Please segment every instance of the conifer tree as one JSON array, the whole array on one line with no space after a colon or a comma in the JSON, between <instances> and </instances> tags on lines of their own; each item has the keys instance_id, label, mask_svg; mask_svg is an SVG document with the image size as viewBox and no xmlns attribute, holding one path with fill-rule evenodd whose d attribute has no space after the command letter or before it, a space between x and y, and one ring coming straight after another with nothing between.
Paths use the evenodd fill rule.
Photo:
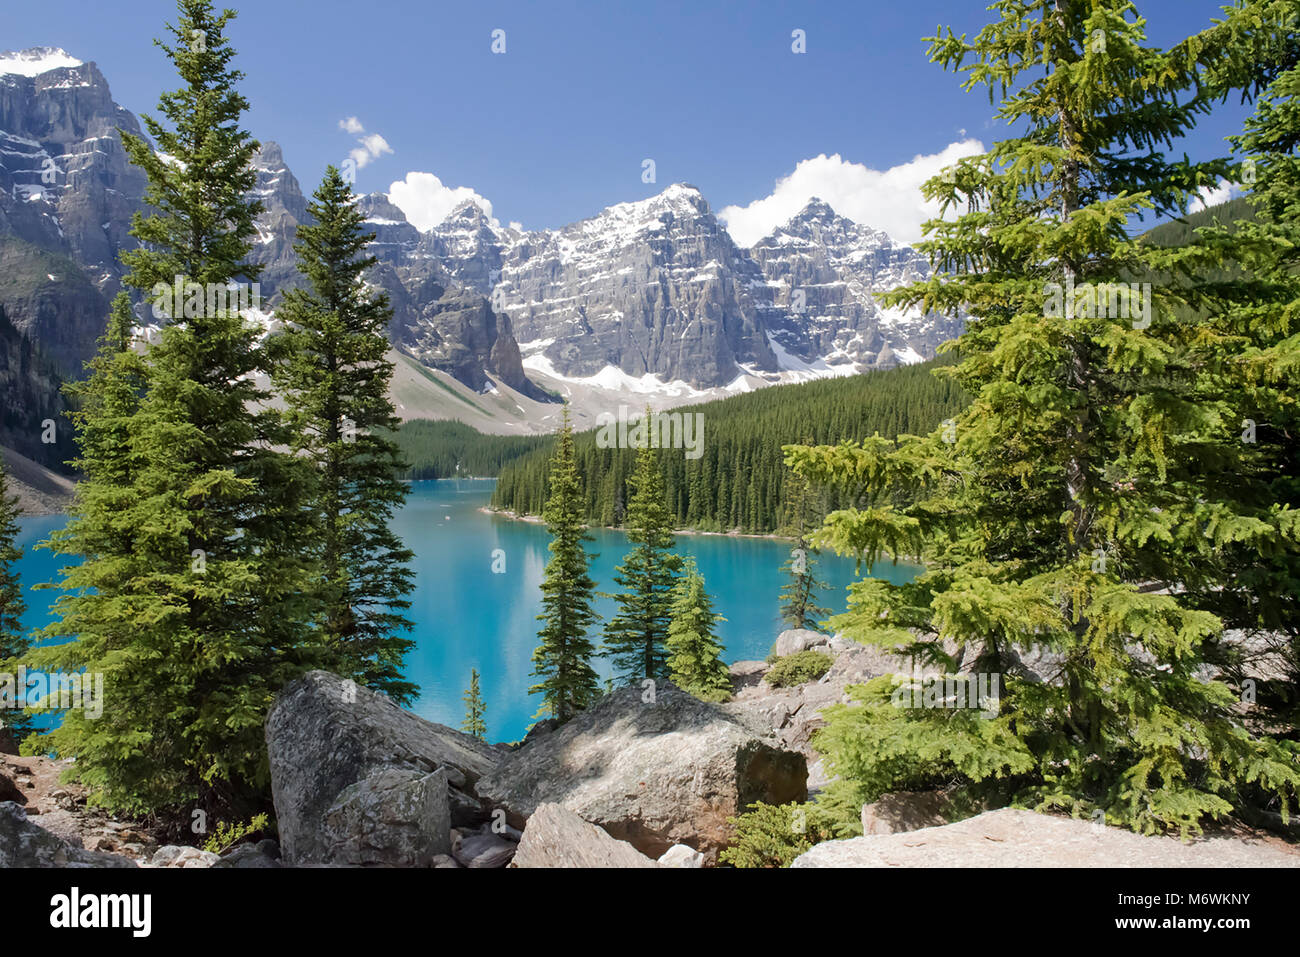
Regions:
<instances>
[{"instance_id":1,"label":"conifer tree","mask_svg":"<svg viewBox=\"0 0 1300 957\"><path fill-rule=\"evenodd\" d=\"M794 545L789 557L781 568L791 578L781 591L781 617L791 628L821 631L820 620L828 614L828 610L817 603L819 594L825 586L816 576L817 550L810 537L815 525L815 514L812 491L806 479L797 473L791 472L787 474L785 498L789 512L788 529L794 536Z\"/></svg>"},{"instance_id":2,"label":"conifer tree","mask_svg":"<svg viewBox=\"0 0 1300 957\"><path fill-rule=\"evenodd\" d=\"M694 561L688 559L674 589L666 648L668 652L667 665L672 683L703 701L723 701L730 697L732 688L729 668L722 659L723 648L714 631L715 623L726 619L713 611L712 601L705 588L705 582Z\"/></svg>"},{"instance_id":3,"label":"conifer tree","mask_svg":"<svg viewBox=\"0 0 1300 957\"><path fill-rule=\"evenodd\" d=\"M666 504L664 487L658 459L656 436L651 409L647 408L641 421L647 433L637 452L635 472L630 480L633 490L624 521L632 548L618 568L615 580L623 590L615 596L620 610L606 625L603 655L613 659L616 669L625 682L667 678L666 645L675 578L681 566L681 558L670 550L674 547L673 523Z\"/></svg>"},{"instance_id":4,"label":"conifer tree","mask_svg":"<svg viewBox=\"0 0 1300 957\"><path fill-rule=\"evenodd\" d=\"M971 40L946 32L932 40L931 57L988 90L1016 134L927 183L925 192L955 216L928 223L924 244L937 269L929 281L886 295L888 303L969 313L954 375L975 401L947 428L927 436L788 450L791 464L814 481L836 484L861 502L828 515L821 541L871 563L901 554L924 560L928 571L906 586L865 579L853 587L848 612L832 622L852 638L902 649L946 672L959 666L942 645L954 641L965 664L992 676L996 710L922 708L887 677L853 689L860 707L832 706L817 745L840 780L826 801L847 816L879 792L956 782L975 799L1104 814L1108 823L1188 831L1231 811L1248 781L1286 803L1300 781L1293 759L1275 743L1245 730L1230 687L1201 673L1207 649L1224 624L1185 592L1222 576L1222 549L1235 543L1253 550L1289 547L1295 536L1295 510L1243 498L1235 478L1243 449L1224 417L1226 382L1195 365L1196 340L1214 334L1213 324L1176 321L1189 296L1179 284L1156 282L1149 314L1138 297L1098 289L1159 271L1168 255L1129 236L1126 226L1139 213L1177 214L1196 191L1228 173L1228 163L1169 160L1163 153L1209 106L1197 83L1215 36L1197 36L1166 51L1146 46L1143 22L1127 0L1008 0L992 7L996 19ZM1044 656L1046 680L1034 680L1018 662L1026 651Z\"/></svg>"},{"instance_id":5,"label":"conifer tree","mask_svg":"<svg viewBox=\"0 0 1300 957\"><path fill-rule=\"evenodd\" d=\"M1224 418L1231 443L1238 449L1232 478L1243 500L1280 508L1278 519L1300 508L1300 408L1294 386L1300 363L1300 211L1300 49L1296 42L1296 10L1263 4L1260 15L1288 25L1279 35L1291 37L1289 56L1268 51L1274 36L1263 36L1264 50L1254 43L1253 67L1271 79L1242 135L1231 138L1243 169L1237 180L1246 183L1253 216L1243 222L1202 227L1195 243L1171 256L1170 268L1196 293L1195 304L1214 334L1195 358L1202 367L1236 386L1223 389ZM1218 572L1190 585L1189 595L1231 627L1249 635L1253 650L1226 644L1216 649L1244 698L1259 705L1250 709L1251 725L1295 740L1300 733L1300 549L1283 542L1266 549L1249 540L1224 547ZM1205 283L1206 274L1222 275L1225 257L1235 269L1219 282Z\"/></svg>"},{"instance_id":6,"label":"conifer tree","mask_svg":"<svg viewBox=\"0 0 1300 957\"><path fill-rule=\"evenodd\" d=\"M485 707L480 690L480 677L477 669L472 669L470 685L463 697L466 708L465 718L461 725L461 730L468 734L481 740L486 740L487 730L484 718L485 712Z\"/></svg>"},{"instance_id":7,"label":"conifer tree","mask_svg":"<svg viewBox=\"0 0 1300 957\"><path fill-rule=\"evenodd\" d=\"M44 636L77 639L39 650L45 667L105 674L105 714L92 722L73 711L41 744L77 760L72 772L112 809L187 818L196 805L213 817L266 804L268 778L262 723L273 696L285 682L320 659L309 632L308 556L300 554L307 467L280 450L288 439L257 380L269 370L255 330L228 300L230 292L256 280L258 270L247 261L261 204L247 198L257 181L250 162L257 145L239 123L247 104L235 87L243 75L230 65L234 52L223 33L234 12L215 13L208 0L180 0L178 20L161 46L184 85L159 99L165 122L144 117L157 152L141 138L121 133L129 158L147 173L146 214L137 214L131 231L142 245L124 254L125 284L141 291L164 325L158 342L144 350L143 392L134 411L125 408L129 363L118 341L105 344L94 399L81 426L83 449L101 475L81 497L76 521L55 543L60 552L85 554L84 565L66 572L60 618ZM114 469L125 469L130 482L115 494L105 488ZM125 442L111 453L99 438L118 430ZM120 341L124 318L117 307L109 337ZM97 589L94 604L83 604L89 586Z\"/></svg>"},{"instance_id":8,"label":"conifer tree","mask_svg":"<svg viewBox=\"0 0 1300 957\"><path fill-rule=\"evenodd\" d=\"M0 455L0 667L12 671L8 664L19 661L29 647L22 626L22 619L26 609L21 582L17 567L23 552L17 545L19 505L17 497L9 495L9 480L3 457ZM30 722L28 717L16 708L0 710L0 730L12 734L15 740L20 740L28 733Z\"/></svg>"},{"instance_id":9,"label":"conifer tree","mask_svg":"<svg viewBox=\"0 0 1300 957\"><path fill-rule=\"evenodd\" d=\"M599 694L598 678L590 662L596 650L588 632L598 617L592 605L596 586L588 571L590 559L584 544L592 539L586 534L583 516L584 508L574 452L573 433L568 409L566 405L551 469L550 494L543 513L552 539L549 549L551 556L544 571L540 642L533 654L534 676L540 679L528 692L542 694L544 700L539 711L563 723L591 704Z\"/></svg>"},{"instance_id":10,"label":"conifer tree","mask_svg":"<svg viewBox=\"0 0 1300 957\"><path fill-rule=\"evenodd\" d=\"M394 365L388 360L386 331L392 317L386 294L368 294L363 277L376 260L364 253L375 234L363 232L364 217L355 206L352 190L332 165L307 208L313 223L299 226L295 248L307 287L287 291L276 313L286 330L272 339L276 383L285 400L295 455L314 466L315 480L307 506L314 520L311 539L319 606L317 617L327 651L327 667L406 704L417 691L416 686L401 676L404 657L415 642L398 634L412 628L404 614L413 585L412 556L391 527L392 514L405 502L408 487L398 476L406 467L391 434L399 426L388 391Z\"/></svg>"}]
</instances>

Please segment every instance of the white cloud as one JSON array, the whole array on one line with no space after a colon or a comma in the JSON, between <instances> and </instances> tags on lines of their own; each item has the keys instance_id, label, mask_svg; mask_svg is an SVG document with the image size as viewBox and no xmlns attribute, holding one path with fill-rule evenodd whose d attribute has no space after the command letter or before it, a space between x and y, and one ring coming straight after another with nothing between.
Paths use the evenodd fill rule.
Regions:
<instances>
[{"instance_id":1,"label":"white cloud","mask_svg":"<svg viewBox=\"0 0 1300 957\"><path fill-rule=\"evenodd\" d=\"M389 188L389 199L402 210L408 220L420 230L425 231L440 223L458 205L466 200L472 200L496 226L497 222L493 215L491 202L468 187L447 187L436 175L425 172L412 171L407 173L404 180L393 182Z\"/></svg>"},{"instance_id":2,"label":"white cloud","mask_svg":"<svg viewBox=\"0 0 1300 957\"><path fill-rule=\"evenodd\" d=\"M825 201L839 214L860 223L884 231L899 242L912 243L922 238L921 223L938 215L938 204L924 200L919 189L923 183L960 158L987 152L981 141L968 138L951 144L937 154L918 155L909 162L881 171L843 160L840 155L822 155L799 162L792 173L777 182L771 195L744 206L727 206L718 214L737 243L747 248L798 213L815 196Z\"/></svg>"},{"instance_id":3,"label":"white cloud","mask_svg":"<svg viewBox=\"0 0 1300 957\"><path fill-rule=\"evenodd\" d=\"M361 169L382 155L394 152L383 136L377 133L365 134L364 125L353 115L337 122L339 129L358 137L357 141L360 145L349 152L349 156L356 168Z\"/></svg>"},{"instance_id":4,"label":"white cloud","mask_svg":"<svg viewBox=\"0 0 1300 957\"><path fill-rule=\"evenodd\" d=\"M1191 201L1188 208L1188 213L1195 213L1210 207L1219 205L1242 194L1238 186L1221 179L1217 187L1203 187Z\"/></svg>"},{"instance_id":5,"label":"white cloud","mask_svg":"<svg viewBox=\"0 0 1300 957\"><path fill-rule=\"evenodd\" d=\"M382 135L376 134L368 134L359 139L360 147L351 151L349 155L355 163L358 169L363 168L373 160L384 154L390 154L394 152Z\"/></svg>"}]
</instances>

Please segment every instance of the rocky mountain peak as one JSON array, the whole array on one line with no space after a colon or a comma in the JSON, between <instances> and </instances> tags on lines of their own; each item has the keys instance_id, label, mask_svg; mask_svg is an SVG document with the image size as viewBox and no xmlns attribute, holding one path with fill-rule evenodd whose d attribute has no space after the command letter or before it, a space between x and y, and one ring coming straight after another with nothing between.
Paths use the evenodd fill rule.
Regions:
<instances>
[{"instance_id":1,"label":"rocky mountain peak","mask_svg":"<svg viewBox=\"0 0 1300 957\"><path fill-rule=\"evenodd\" d=\"M392 202L386 193L378 192L361 195L357 200L357 208L366 217L368 222L379 223L386 225L407 223L408 221L403 211Z\"/></svg>"},{"instance_id":2,"label":"rocky mountain peak","mask_svg":"<svg viewBox=\"0 0 1300 957\"><path fill-rule=\"evenodd\" d=\"M254 156L253 161L254 168L260 171L277 171L286 168L282 148L277 142L268 140L260 144L260 148Z\"/></svg>"},{"instance_id":3,"label":"rocky mountain peak","mask_svg":"<svg viewBox=\"0 0 1300 957\"><path fill-rule=\"evenodd\" d=\"M457 204L435 229L462 228L492 228L492 222L479 204L475 200L467 199Z\"/></svg>"}]
</instances>

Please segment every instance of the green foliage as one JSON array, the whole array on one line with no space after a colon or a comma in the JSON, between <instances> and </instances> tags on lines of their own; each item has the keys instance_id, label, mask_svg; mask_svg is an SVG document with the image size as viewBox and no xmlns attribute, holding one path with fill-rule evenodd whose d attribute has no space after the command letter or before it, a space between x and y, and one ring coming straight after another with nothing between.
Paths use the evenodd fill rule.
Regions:
<instances>
[{"instance_id":1,"label":"green foliage","mask_svg":"<svg viewBox=\"0 0 1300 957\"><path fill-rule=\"evenodd\" d=\"M613 659L620 677L626 682L667 678L666 644L672 613L672 595L682 559L671 551L675 544L670 513L666 505L658 452L648 440L637 452L636 470L631 480L632 494L626 517L627 537L633 547L617 570L615 581L623 590L615 596L620 611L606 624L603 655Z\"/></svg>"},{"instance_id":2,"label":"green foliage","mask_svg":"<svg viewBox=\"0 0 1300 957\"><path fill-rule=\"evenodd\" d=\"M484 717L485 713L485 707L480 690L480 677L476 668L471 670L471 682L462 699L466 708L465 718L461 725L461 730L468 734L481 740L486 740L487 729Z\"/></svg>"},{"instance_id":3,"label":"green foliage","mask_svg":"<svg viewBox=\"0 0 1300 957\"><path fill-rule=\"evenodd\" d=\"M307 530L302 506L310 477L307 465L282 451L289 439L258 380L270 370L256 331L238 313L217 306L166 323L159 342L135 353L128 300L119 296L88 381L76 390L85 406L76 416L82 473L69 523L50 543L56 553L85 560L64 568L56 621L40 634L47 642L30 652L30 667L104 675L105 713L96 720L75 709L64 714L57 729L26 744L76 759L71 773L91 789L93 800L120 812L185 817L197 805L213 817L266 805L269 781L263 727L271 699L283 684L320 660L310 632L310 561L298 548ZM217 14L206 0L182 0L170 41L159 43L183 80L183 87L159 99L168 124L144 118L153 144L123 133L127 155L148 174L148 214L137 214L131 231L141 244L124 255L126 286L139 290L167 317L183 317L153 289L180 281L219 286L256 279L257 269L247 261L261 204L247 200L257 181L250 162L257 145L239 124L247 104L235 88L240 78L224 31L233 13Z\"/></svg>"},{"instance_id":4,"label":"green foliage","mask_svg":"<svg viewBox=\"0 0 1300 957\"><path fill-rule=\"evenodd\" d=\"M727 819L735 831L732 843L719 854L720 862L739 868L786 868L800 855L816 844L839 836L824 810L815 804L793 802L787 805L749 804L745 813Z\"/></svg>"},{"instance_id":5,"label":"green foliage","mask_svg":"<svg viewBox=\"0 0 1300 957\"><path fill-rule=\"evenodd\" d=\"M287 406L285 416L295 460L311 464L314 474L305 512L313 519L295 550L310 556L314 574L311 588L319 640L326 646L325 668L389 695L398 703L409 703L418 688L402 676L402 661L415 642L401 635L413 626L405 616L414 577L408 565L413 557L390 526L392 515L404 503L408 487L397 475L405 466L396 443L387 436L398 426L388 388L393 371L386 334L392 315L386 294L369 295L362 278L377 261L364 253L374 234L366 233L353 193L337 169L331 166L307 207L312 223L299 226L295 247L306 286L287 291L277 312L286 330L270 339L274 380Z\"/></svg>"},{"instance_id":6,"label":"green foliage","mask_svg":"<svg viewBox=\"0 0 1300 957\"><path fill-rule=\"evenodd\" d=\"M598 618L593 606L595 584L588 572L590 559L584 545L591 540L582 521L572 428L566 406L551 470L550 496L544 513L552 539L549 549L551 553L542 581L543 613L537 618L544 623L539 633L540 642L533 654L534 676L541 680L529 690L544 695L539 714L548 714L562 723L593 704L598 695L598 677L589 663L596 650L588 632Z\"/></svg>"},{"instance_id":7,"label":"green foliage","mask_svg":"<svg viewBox=\"0 0 1300 957\"><path fill-rule=\"evenodd\" d=\"M1293 61L1271 81L1242 135L1232 140L1245 179L1254 181L1247 201L1252 214L1240 223L1217 225L1201 230L1198 243L1187 251L1190 269L1225 256L1238 268L1232 279L1206 292L1203 311L1222 314L1215 327L1228 369L1239 385L1225 416L1229 424L1240 424L1244 455L1239 463L1257 504L1275 509L1259 515L1273 529L1285 529L1300 509L1300 402L1295 387L1300 360L1300 154L1300 68ZM1220 617L1226 625L1251 635L1257 646L1253 653L1222 644L1213 649L1215 661L1226 668L1236 690L1255 680L1258 705L1249 714L1251 726L1300 742L1300 552L1292 536L1267 536L1242 538L1224 544L1223 568L1233 573L1191 585L1197 603ZM1266 650L1262 665L1251 660Z\"/></svg>"},{"instance_id":8,"label":"green foliage","mask_svg":"<svg viewBox=\"0 0 1300 957\"><path fill-rule=\"evenodd\" d=\"M9 665L22 657L30 646L22 629L22 618L26 610L21 581L17 571L17 564L22 556L22 550L15 545L18 529L18 500L8 495L8 477L2 456L0 456L0 670L12 671ZM0 727L8 730L19 741L28 733L30 722L23 713L15 711L0 711Z\"/></svg>"},{"instance_id":9,"label":"green foliage","mask_svg":"<svg viewBox=\"0 0 1300 957\"><path fill-rule=\"evenodd\" d=\"M797 473L791 472L787 474L786 488L783 500L789 512L786 528L795 541L790 556L781 568L791 578L781 591L780 616L791 628L822 631L819 620L828 614L828 610L817 604L817 596L826 586L816 576L816 557L818 553L808 536L821 517L814 504L815 496L806 479Z\"/></svg>"},{"instance_id":10,"label":"green foliage","mask_svg":"<svg viewBox=\"0 0 1300 957\"><path fill-rule=\"evenodd\" d=\"M403 459L410 465L403 473L403 477L414 480L497 476L508 463L534 452L544 455L553 454L554 436L509 436L485 435L463 423L455 421L434 421L421 419L404 422L393 436Z\"/></svg>"},{"instance_id":11,"label":"green foliage","mask_svg":"<svg viewBox=\"0 0 1300 957\"><path fill-rule=\"evenodd\" d=\"M203 850L212 853L220 854L244 840L267 830L269 826L268 816L264 813L258 813L245 823L237 823L219 822L216 831L204 843Z\"/></svg>"},{"instance_id":12,"label":"green foliage","mask_svg":"<svg viewBox=\"0 0 1300 957\"><path fill-rule=\"evenodd\" d=\"M888 436L929 429L959 410L967 400L955 382L933 378L929 371L947 359L847 378L767 388L748 394L687 407L682 411L704 415L703 455L690 460L677 450L661 455L664 492L673 526L708 531L738 531L757 534L776 532L786 522L785 487L788 473L783 460L782 444L805 440L815 443L868 436L877 432ZM584 481L580 492L584 517L591 525L624 525L636 458L634 449L597 448L594 430L577 436L577 464ZM540 514L546 498L547 451L541 449L503 465L492 506L524 514ZM829 509L849 503L832 490L809 502L810 509Z\"/></svg>"},{"instance_id":13,"label":"green foliage","mask_svg":"<svg viewBox=\"0 0 1300 957\"><path fill-rule=\"evenodd\" d=\"M693 560L687 560L683 572L674 589L666 648L668 652L667 665L671 679L677 687L705 701L719 702L727 700L731 694L730 670L722 659L723 648L714 631L715 623L726 619L715 613L702 576Z\"/></svg>"},{"instance_id":14,"label":"green foliage","mask_svg":"<svg viewBox=\"0 0 1300 957\"><path fill-rule=\"evenodd\" d=\"M1257 325L1229 320L1215 304L1215 285L1183 281L1154 283L1151 319L1106 309L1053 310L1050 285L1121 283L1131 276L1196 276L1227 261L1222 246L1194 251L1130 238L1127 225L1144 212L1181 213L1194 191L1232 173L1229 161L1167 160L1163 152L1209 108L1214 77L1255 75L1228 62L1244 55L1219 26L1164 51L1146 45L1143 23L1127 1L1039 2L997 4L993 21L972 40L946 32L932 39L931 57L989 91L1015 135L925 184L946 215L927 224L923 248L937 269L929 280L882 296L888 304L968 313L967 330L951 348L961 362L945 372L974 399L949 428L926 435L787 449L789 464L815 484L835 486L855 504L831 511L815 541L866 563L902 557L925 562L927 572L904 586L869 580L854 585L848 611L829 623L858 641L904 651L926 665L953 670L945 641L1002 684L1001 713L990 721L975 711L895 707L879 684L855 691L861 706L827 708L829 725L818 737L845 807L886 790L950 782L973 798L1106 814L1107 820L1144 831L1171 828L1187 833L1230 811L1248 786L1287 806L1300 780L1292 753L1243 726L1238 699L1224 682L1205 679L1203 666L1225 623L1205 597L1231 585L1242 557L1294 552L1300 522L1273 490L1274 467L1239 439L1245 404L1257 395L1242 359L1275 342ZM1053 662L1045 682L1022 678L1017 660L1032 651Z\"/></svg>"},{"instance_id":15,"label":"green foliage","mask_svg":"<svg viewBox=\"0 0 1300 957\"><path fill-rule=\"evenodd\" d=\"M811 648L792 654L776 658L773 665L764 676L764 680L774 687L789 687L820 679L834 663L833 656Z\"/></svg>"}]
</instances>

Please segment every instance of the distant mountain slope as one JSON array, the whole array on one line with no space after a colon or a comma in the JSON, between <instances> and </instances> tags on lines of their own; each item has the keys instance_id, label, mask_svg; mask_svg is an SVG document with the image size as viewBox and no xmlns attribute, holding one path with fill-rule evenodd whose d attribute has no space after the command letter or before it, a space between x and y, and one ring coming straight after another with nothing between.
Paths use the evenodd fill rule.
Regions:
<instances>
[{"instance_id":1,"label":"distant mountain slope","mask_svg":"<svg viewBox=\"0 0 1300 957\"><path fill-rule=\"evenodd\" d=\"M1254 209L1248 197L1239 197L1218 205L1212 206L1190 214L1183 219L1165 223L1154 227L1143 234L1145 240L1160 246L1175 246L1184 244L1193 238L1195 229L1218 222L1225 223L1233 223L1244 220L1254 220Z\"/></svg>"},{"instance_id":2,"label":"distant mountain slope","mask_svg":"<svg viewBox=\"0 0 1300 957\"><path fill-rule=\"evenodd\" d=\"M9 479L10 493L18 499L20 513L24 515L50 515L65 511L72 501L75 485L72 478L54 471L10 448L0 446L0 454L3 458Z\"/></svg>"}]
</instances>

